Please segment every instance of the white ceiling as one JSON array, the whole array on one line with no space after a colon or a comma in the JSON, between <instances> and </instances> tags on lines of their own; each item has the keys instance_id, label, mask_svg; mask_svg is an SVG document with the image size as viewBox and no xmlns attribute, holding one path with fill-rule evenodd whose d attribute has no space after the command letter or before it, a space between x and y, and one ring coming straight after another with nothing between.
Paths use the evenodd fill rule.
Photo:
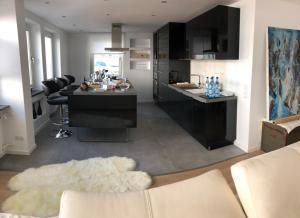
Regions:
<instances>
[{"instance_id":1,"label":"white ceiling","mask_svg":"<svg viewBox=\"0 0 300 218\"><path fill-rule=\"evenodd\" d=\"M213 7L219 4L227 4L238 1L236 0L167 0L167 3L162 3L161 0L25 0L25 8L35 14L63 29L70 32L78 31L91 32L110 32L111 28L111 23L123 23L123 32L144 31L148 30L152 31L168 22L184 22ZM67 16L64 18L61 16Z\"/></svg>"}]
</instances>

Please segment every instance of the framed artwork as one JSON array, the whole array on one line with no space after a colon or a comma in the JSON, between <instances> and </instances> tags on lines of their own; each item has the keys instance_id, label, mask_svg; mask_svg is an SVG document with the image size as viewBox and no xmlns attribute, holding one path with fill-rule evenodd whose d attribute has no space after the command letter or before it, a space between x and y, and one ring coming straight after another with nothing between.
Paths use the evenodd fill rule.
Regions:
<instances>
[{"instance_id":1,"label":"framed artwork","mask_svg":"<svg viewBox=\"0 0 300 218\"><path fill-rule=\"evenodd\" d=\"M269 120L274 120L299 114L300 104L300 30L283 29L283 28L268 27L267 34L267 115Z\"/></svg>"}]
</instances>

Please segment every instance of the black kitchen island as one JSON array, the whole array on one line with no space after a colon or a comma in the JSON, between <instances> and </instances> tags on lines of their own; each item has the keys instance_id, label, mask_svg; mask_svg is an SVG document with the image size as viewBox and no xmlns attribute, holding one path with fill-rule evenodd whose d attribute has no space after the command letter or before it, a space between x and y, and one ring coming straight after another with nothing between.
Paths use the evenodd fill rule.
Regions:
<instances>
[{"instance_id":1,"label":"black kitchen island","mask_svg":"<svg viewBox=\"0 0 300 218\"><path fill-rule=\"evenodd\" d=\"M126 89L105 90L98 88L91 88L87 91L83 91L79 88L72 93L74 94L69 96L69 127L78 127L78 131L84 132L84 134L93 132L94 133L100 132L115 133L118 131L125 130L127 135L128 128L137 128L137 93L132 85L130 88ZM106 139L102 140L94 139L94 141L113 141L114 140ZM89 139L86 141L93 141Z\"/></svg>"}]
</instances>

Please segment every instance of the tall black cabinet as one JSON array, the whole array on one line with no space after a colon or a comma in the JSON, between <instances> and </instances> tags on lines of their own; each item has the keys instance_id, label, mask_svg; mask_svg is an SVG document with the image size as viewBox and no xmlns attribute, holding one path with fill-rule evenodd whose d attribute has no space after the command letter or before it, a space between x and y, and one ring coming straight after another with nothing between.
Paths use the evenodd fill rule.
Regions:
<instances>
[{"instance_id":1,"label":"tall black cabinet","mask_svg":"<svg viewBox=\"0 0 300 218\"><path fill-rule=\"evenodd\" d=\"M163 106L165 101L167 100L167 92L166 85L170 83L183 82L190 82L190 62L186 60L182 60L186 57L186 38L185 23L168 23L156 32L153 34L154 40L154 61L153 66L154 72L153 79L154 77L153 84L154 89L153 92L154 98L157 102Z\"/></svg>"},{"instance_id":2,"label":"tall black cabinet","mask_svg":"<svg viewBox=\"0 0 300 218\"><path fill-rule=\"evenodd\" d=\"M156 103L158 99L158 87L159 83L158 78L158 34L156 31L153 35L153 98Z\"/></svg>"},{"instance_id":3,"label":"tall black cabinet","mask_svg":"<svg viewBox=\"0 0 300 218\"><path fill-rule=\"evenodd\" d=\"M208 149L213 149L232 144L236 137L236 124L237 102L236 97L222 97L217 99L207 99L207 97L193 94L170 84L174 84L178 82L190 82L190 60L195 59L209 59L220 60L239 59L239 31L240 9L224 6L218 6L185 23L169 23L154 33L154 58L153 67L154 71L153 90L154 99L162 109L166 112L181 126L204 146Z\"/></svg>"}]
</instances>

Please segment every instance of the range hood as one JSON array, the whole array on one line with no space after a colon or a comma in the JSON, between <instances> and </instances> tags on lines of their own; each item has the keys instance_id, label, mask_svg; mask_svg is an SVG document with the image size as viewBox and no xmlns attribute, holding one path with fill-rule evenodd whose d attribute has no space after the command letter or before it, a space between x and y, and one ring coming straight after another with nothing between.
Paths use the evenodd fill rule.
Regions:
<instances>
[{"instance_id":1,"label":"range hood","mask_svg":"<svg viewBox=\"0 0 300 218\"><path fill-rule=\"evenodd\" d=\"M112 24L112 32L111 36L112 46L111 48L105 48L105 51L118 52L122 52L127 51L130 49L128 48L122 48L122 25L120 24Z\"/></svg>"}]
</instances>

